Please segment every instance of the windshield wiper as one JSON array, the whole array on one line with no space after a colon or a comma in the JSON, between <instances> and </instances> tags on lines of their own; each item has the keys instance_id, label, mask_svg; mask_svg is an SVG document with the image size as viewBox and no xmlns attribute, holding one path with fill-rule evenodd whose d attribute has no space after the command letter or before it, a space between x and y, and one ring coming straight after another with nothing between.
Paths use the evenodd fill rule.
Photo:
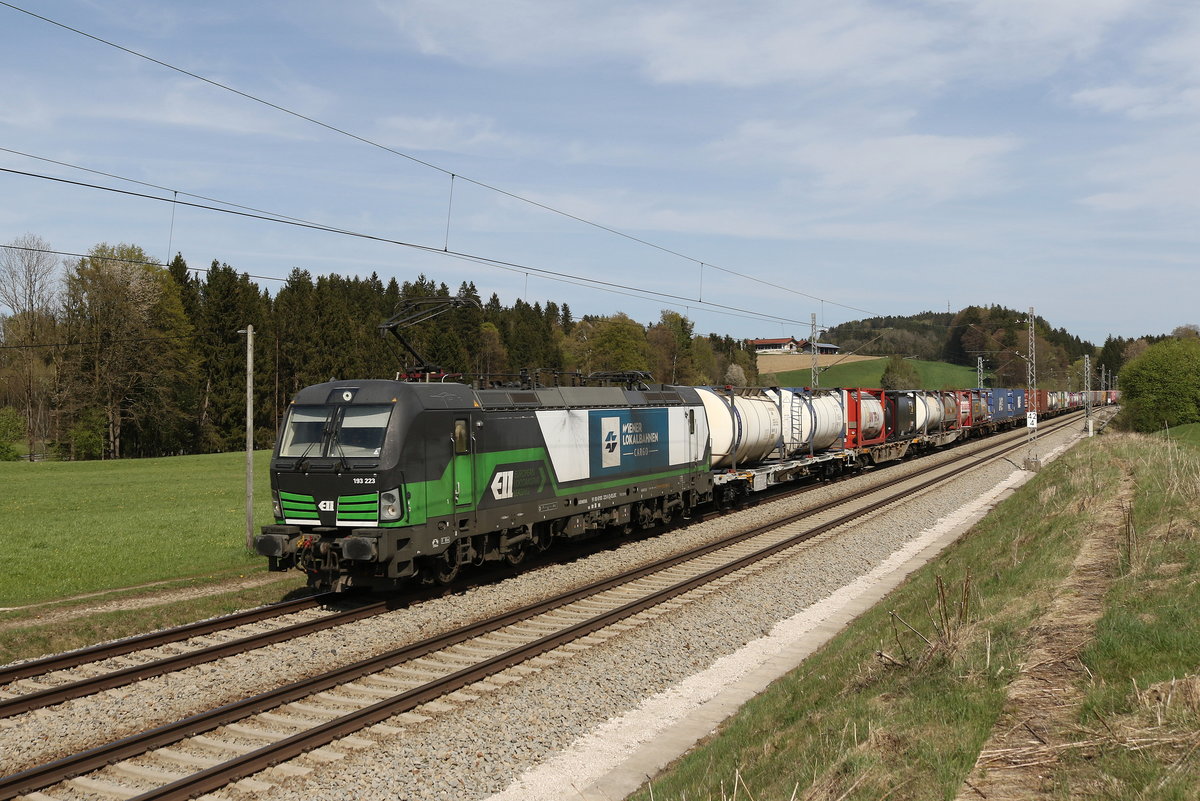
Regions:
<instances>
[{"instance_id":1,"label":"windshield wiper","mask_svg":"<svg viewBox=\"0 0 1200 801\"><path fill-rule=\"evenodd\" d=\"M330 441L332 445L336 447L339 461L342 471L348 471L350 467L339 437L339 432L340 426L334 426L330 435Z\"/></svg>"},{"instance_id":2,"label":"windshield wiper","mask_svg":"<svg viewBox=\"0 0 1200 801\"><path fill-rule=\"evenodd\" d=\"M321 437L308 443L308 444L300 455L296 463L297 469L305 469L305 464L309 453L315 445L323 441L330 432L329 424L334 410L331 408L327 413L322 425L322 430Z\"/></svg>"}]
</instances>

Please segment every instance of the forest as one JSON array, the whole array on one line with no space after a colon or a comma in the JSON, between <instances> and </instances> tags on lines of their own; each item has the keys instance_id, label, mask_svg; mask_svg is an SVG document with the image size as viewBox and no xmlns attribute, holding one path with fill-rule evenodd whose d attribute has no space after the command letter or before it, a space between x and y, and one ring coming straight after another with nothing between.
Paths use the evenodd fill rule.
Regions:
<instances>
[{"instance_id":1,"label":"forest","mask_svg":"<svg viewBox=\"0 0 1200 801\"><path fill-rule=\"evenodd\" d=\"M1024 386L1026 382L1026 358L1029 353L1027 311L1010 309L998 305L980 306L973 305L953 313L928 311L905 317L878 317L848 322L828 329L825 339L839 345L841 352L908 357L974 367L980 357L993 386ZM1098 390L1102 367L1105 376L1116 376L1125 364L1144 353L1149 346L1164 340L1194 335L1194 326L1179 326L1171 334L1149 335L1135 338L1109 337L1101 348L1035 315L1035 346L1039 385L1046 388L1079 390L1083 388L1083 356L1092 356L1093 388Z\"/></svg>"},{"instance_id":2,"label":"forest","mask_svg":"<svg viewBox=\"0 0 1200 801\"><path fill-rule=\"evenodd\" d=\"M608 371L644 371L663 383L755 385L759 379L751 346L726 334L696 334L692 320L665 309L658 320L644 324L621 313L575 318L569 306L552 301L504 305L494 293L485 301L471 282L453 290L420 274L409 281L332 274L317 276L297 267L284 281L265 288L251 276L215 259L205 268L190 267L181 253L165 266L133 244L96 244L87 255L62 259L39 237L27 234L0 248L0 325L0 459L17 457L16 441L31 458L102 459L227 451L245 447L246 326L255 328L254 438L258 447L269 448L290 398L301 387L337 378L392 378L413 373L417 360L380 324L430 299L460 299L444 313L401 332L414 350L455 380L553 385ZM1025 386L1029 342L1025 312L994 306L970 306L955 313L926 312L908 317L879 317L837 325L823 336L842 352L916 358L972 366L982 357L990 386ZM1095 389L1164 341L1197 338L1196 326L1181 326L1170 334L1126 339L1110 336L1101 348L1035 318L1038 383L1044 388L1083 389L1083 355L1091 354ZM1163 419L1154 407L1140 414L1148 420Z\"/></svg>"},{"instance_id":3,"label":"forest","mask_svg":"<svg viewBox=\"0 0 1200 801\"><path fill-rule=\"evenodd\" d=\"M0 248L0 306L10 310L0 321L0 456L15 457L14 440L36 458L103 459L226 451L245 447L246 325L254 327L254 436L257 447L270 447L290 398L299 388L335 378L394 378L415 368L415 359L379 326L409 303L430 298L461 297L469 301L402 333L416 351L446 373L499 382L519 381L521 370L544 384L573 381L569 374L635 370L649 372L655 380L691 384L754 384L757 379L753 354L744 342L719 334L697 335L692 322L675 311L663 311L659 320L645 325L622 314L575 318L567 304L482 299L471 282L453 290L422 275L403 282L370 277L316 276L296 268L280 286L263 287L247 274L214 259L206 268L191 268L180 253L167 265L158 264L136 245L97 244L84 256L61 260L41 238L28 234Z\"/></svg>"}]
</instances>

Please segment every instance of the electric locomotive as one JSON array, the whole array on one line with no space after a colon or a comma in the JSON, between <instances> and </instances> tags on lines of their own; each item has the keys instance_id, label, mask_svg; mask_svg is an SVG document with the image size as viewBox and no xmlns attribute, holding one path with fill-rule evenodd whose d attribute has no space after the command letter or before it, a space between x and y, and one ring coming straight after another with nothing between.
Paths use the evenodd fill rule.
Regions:
<instances>
[{"instance_id":1,"label":"electric locomotive","mask_svg":"<svg viewBox=\"0 0 1200 801\"><path fill-rule=\"evenodd\" d=\"M282 425L270 468L274 522L256 536L256 551L269 558L271 570L302 569L313 586L338 590L354 586L389 588L409 579L449 583L464 565L496 560L519 563L530 549L545 550L557 539L585 536L609 528L650 528L685 514L712 496L708 423L696 388L628 382L625 386L475 389L459 383L413 383L383 380L340 381L311 386L298 392Z\"/></svg>"}]
</instances>

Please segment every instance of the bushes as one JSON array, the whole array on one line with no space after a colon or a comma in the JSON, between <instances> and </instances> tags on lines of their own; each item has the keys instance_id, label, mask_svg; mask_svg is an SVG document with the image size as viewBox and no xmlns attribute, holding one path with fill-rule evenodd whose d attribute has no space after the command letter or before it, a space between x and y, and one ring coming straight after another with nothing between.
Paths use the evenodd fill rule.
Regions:
<instances>
[{"instance_id":1,"label":"bushes","mask_svg":"<svg viewBox=\"0 0 1200 801\"><path fill-rule=\"evenodd\" d=\"M1119 375L1123 409L1119 424L1128 429L1146 432L1200 421L1200 338L1168 339L1155 344L1125 366Z\"/></svg>"}]
</instances>

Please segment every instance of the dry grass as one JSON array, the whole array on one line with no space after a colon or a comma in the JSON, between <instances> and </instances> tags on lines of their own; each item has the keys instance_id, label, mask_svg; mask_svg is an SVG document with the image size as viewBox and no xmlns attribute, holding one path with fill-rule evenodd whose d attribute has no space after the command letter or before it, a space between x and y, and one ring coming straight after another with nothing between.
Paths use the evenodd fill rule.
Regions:
<instances>
[{"instance_id":1,"label":"dry grass","mask_svg":"<svg viewBox=\"0 0 1200 801\"><path fill-rule=\"evenodd\" d=\"M1074 698L1053 721L1054 732L1026 730L1021 719L1010 723L1026 740L999 745L988 757L1041 775L1034 794L1047 798L1194 799L1200 782L1200 626L1200 450L1135 435L1110 435L1086 443L1047 468L971 533L806 662L803 668L775 685L653 785L657 801L773 800L846 801L979 797L965 781L1005 703L1007 684L1025 670L1052 665L1029 650L1037 638L1058 646L1051 687L1073 687ZM1097 573L1080 575L1077 588L1104 578L1099 617L1065 637L1043 621L1090 531L1108 525L1112 544L1088 562ZM1129 476L1126 498L1118 495L1122 475Z\"/></svg>"}]
</instances>

